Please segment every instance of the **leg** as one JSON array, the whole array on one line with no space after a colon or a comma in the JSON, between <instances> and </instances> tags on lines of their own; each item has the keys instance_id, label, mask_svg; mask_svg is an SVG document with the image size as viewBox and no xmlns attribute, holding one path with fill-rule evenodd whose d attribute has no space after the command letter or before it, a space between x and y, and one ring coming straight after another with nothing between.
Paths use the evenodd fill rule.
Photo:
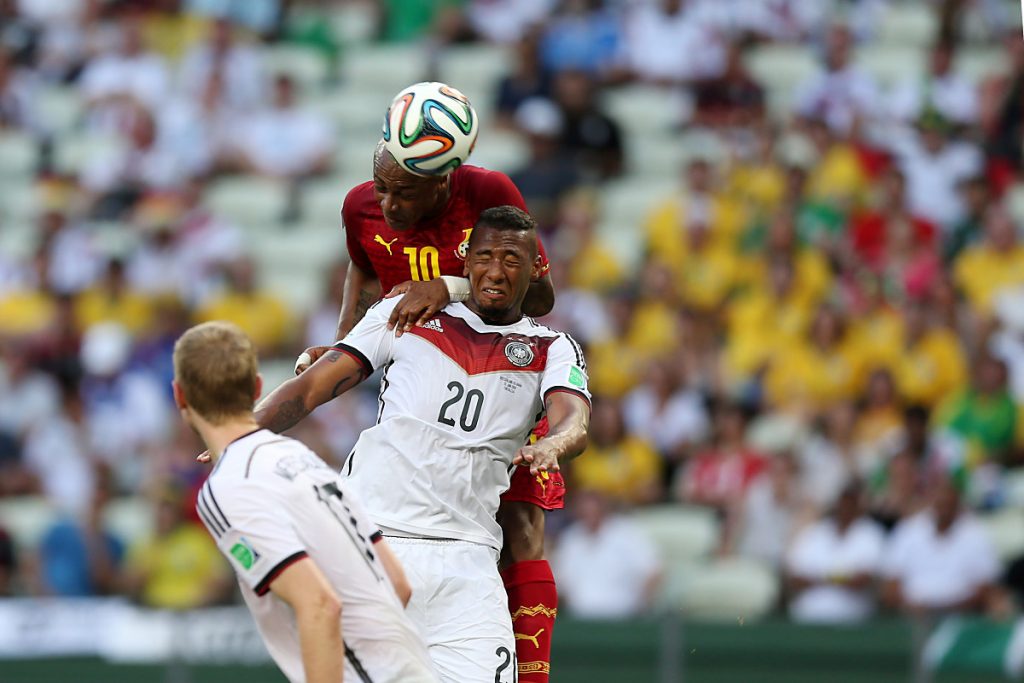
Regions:
<instances>
[{"instance_id":1,"label":"leg","mask_svg":"<svg viewBox=\"0 0 1024 683\"><path fill-rule=\"evenodd\" d=\"M504 544L501 555L501 568L513 622L519 666L519 679L521 683L547 683L549 677L551 640L557 608L557 592L550 566L543 557L544 541L544 510L561 507L564 485L559 474L552 477L531 477L527 468L517 468L513 474L511 486L502 501L498 516L503 530Z\"/></svg>"}]
</instances>

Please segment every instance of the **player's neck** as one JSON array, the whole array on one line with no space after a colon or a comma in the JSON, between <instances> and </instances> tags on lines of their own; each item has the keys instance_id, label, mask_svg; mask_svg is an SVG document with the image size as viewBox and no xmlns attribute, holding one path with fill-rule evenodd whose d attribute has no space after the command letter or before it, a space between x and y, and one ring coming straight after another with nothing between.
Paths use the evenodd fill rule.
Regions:
<instances>
[{"instance_id":1,"label":"player's neck","mask_svg":"<svg viewBox=\"0 0 1024 683\"><path fill-rule=\"evenodd\" d=\"M219 458L228 445L242 437L260 429L254 417L250 415L240 416L218 424L213 424L197 417L193 421L193 425L206 445L211 457L215 461Z\"/></svg>"},{"instance_id":2,"label":"player's neck","mask_svg":"<svg viewBox=\"0 0 1024 683\"><path fill-rule=\"evenodd\" d=\"M482 311L471 297L464 304L467 308L475 314L487 325L498 326L510 325L519 321L524 317L520 309L517 308L508 310L498 314Z\"/></svg>"}]
</instances>

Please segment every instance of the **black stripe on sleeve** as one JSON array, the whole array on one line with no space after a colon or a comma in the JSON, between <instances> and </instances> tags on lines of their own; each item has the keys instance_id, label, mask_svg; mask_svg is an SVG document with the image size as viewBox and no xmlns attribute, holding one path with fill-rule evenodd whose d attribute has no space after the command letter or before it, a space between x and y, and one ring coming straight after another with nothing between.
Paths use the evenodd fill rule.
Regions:
<instances>
[{"instance_id":1,"label":"black stripe on sleeve","mask_svg":"<svg viewBox=\"0 0 1024 683\"><path fill-rule=\"evenodd\" d=\"M362 365L364 370L368 375L374 373L374 368L367 357L358 349L343 342L337 342L332 348L335 350L345 353L351 356Z\"/></svg>"},{"instance_id":2,"label":"black stripe on sleeve","mask_svg":"<svg viewBox=\"0 0 1024 683\"><path fill-rule=\"evenodd\" d=\"M373 533L369 537L370 541L375 544L383 539L383 532L379 529Z\"/></svg>"},{"instance_id":3,"label":"black stripe on sleeve","mask_svg":"<svg viewBox=\"0 0 1024 683\"><path fill-rule=\"evenodd\" d=\"M567 333L561 333L570 344L576 356L577 364L582 370L586 371L586 365L582 350L578 343Z\"/></svg>"},{"instance_id":4,"label":"black stripe on sleeve","mask_svg":"<svg viewBox=\"0 0 1024 683\"><path fill-rule=\"evenodd\" d=\"M343 641L343 645L345 650L345 655L359 679L361 683L373 683L371 678L362 663L348 644L349 643Z\"/></svg>"},{"instance_id":5,"label":"black stripe on sleeve","mask_svg":"<svg viewBox=\"0 0 1024 683\"><path fill-rule=\"evenodd\" d=\"M218 526L205 509L203 501L199 497L197 500L196 510L204 524L213 536L219 539L223 534L223 529Z\"/></svg>"},{"instance_id":6,"label":"black stripe on sleeve","mask_svg":"<svg viewBox=\"0 0 1024 683\"><path fill-rule=\"evenodd\" d=\"M254 588L255 593L259 596L264 596L270 591L270 587L273 581L286 569L291 565L300 560L308 556L305 550L294 553L285 558L272 568Z\"/></svg>"},{"instance_id":7,"label":"black stripe on sleeve","mask_svg":"<svg viewBox=\"0 0 1024 683\"><path fill-rule=\"evenodd\" d=\"M569 393L578 396L586 403L588 407L592 407L591 401L586 394L574 388L561 386L556 386L548 389L544 395L545 402L550 394L558 392Z\"/></svg>"},{"instance_id":8,"label":"black stripe on sleeve","mask_svg":"<svg viewBox=\"0 0 1024 683\"><path fill-rule=\"evenodd\" d=\"M211 511L218 513L220 520L226 528L230 529L231 525L224 514L216 499L208 480L203 487L209 497L209 499L212 504Z\"/></svg>"}]
</instances>

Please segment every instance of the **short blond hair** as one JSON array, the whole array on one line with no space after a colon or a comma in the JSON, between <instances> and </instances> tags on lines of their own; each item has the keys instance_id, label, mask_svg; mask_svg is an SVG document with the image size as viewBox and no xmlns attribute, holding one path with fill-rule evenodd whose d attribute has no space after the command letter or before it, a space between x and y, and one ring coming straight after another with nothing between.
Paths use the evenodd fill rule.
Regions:
<instances>
[{"instance_id":1,"label":"short blond hair","mask_svg":"<svg viewBox=\"0 0 1024 683\"><path fill-rule=\"evenodd\" d=\"M201 323L189 329L175 343L173 355L174 376L189 406L202 418L214 424L222 423L228 419L251 413L256 396L258 371L257 352L252 342L242 330L233 324L221 321Z\"/></svg>"}]
</instances>

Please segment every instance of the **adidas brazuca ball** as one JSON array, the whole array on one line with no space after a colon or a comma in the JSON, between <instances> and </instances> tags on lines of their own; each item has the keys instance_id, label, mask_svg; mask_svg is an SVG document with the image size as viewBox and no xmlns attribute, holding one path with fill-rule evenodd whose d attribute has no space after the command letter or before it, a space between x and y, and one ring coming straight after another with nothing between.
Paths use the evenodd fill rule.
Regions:
<instances>
[{"instance_id":1,"label":"adidas brazuca ball","mask_svg":"<svg viewBox=\"0 0 1024 683\"><path fill-rule=\"evenodd\" d=\"M383 138L386 148L404 169L419 176L436 176L445 175L467 161L475 145L479 128L478 118L467 97L455 88L439 82L422 82L407 87L394 98L385 116Z\"/></svg>"}]
</instances>

